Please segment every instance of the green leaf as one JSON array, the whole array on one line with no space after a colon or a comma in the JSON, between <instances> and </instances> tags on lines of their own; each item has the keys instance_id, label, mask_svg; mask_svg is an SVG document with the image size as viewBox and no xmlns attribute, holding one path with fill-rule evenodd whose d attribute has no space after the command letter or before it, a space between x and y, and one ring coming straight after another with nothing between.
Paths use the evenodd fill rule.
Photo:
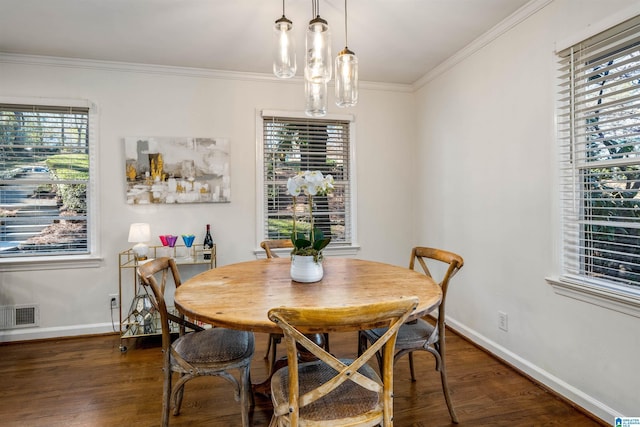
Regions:
<instances>
[{"instance_id":1,"label":"green leaf","mask_svg":"<svg viewBox=\"0 0 640 427\"><path fill-rule=\"evenodd\" d=\"M293 245L295 246L295 243L297 239L297 235L300 233L291 233L290 239Z\"/></svg>"},{"instance_id":2,"label":"green leaf","mask_svg":"<svg viewBox=\"0 0 640 427\"><path fill-rule=\"evenodd\" d=\"M320 251L323 249L330 243L331 239L332 238L324 238L320 240L316 240L313 245L313 248L318 251Z\"/></svg>"},{"instance_id":3,"label":"green leaf","mask_svg":"<svg viewBox=\"0 0 640 427\"><path fill-rule=\"evenodd\" d=\"M295 247L298 247L297 242L299 240L306 240L306 236L301 232L291 233L291 241Z\"/></svg>"},{"instance_id":4,"label":"green leaf","mask_svg":"<svg viewBox=\"0 0 640 427\"><path fill-rule=\"evenodd\" d=\"M310 241L301 237L294 242L294 246L299 249L305 248L309 248L312 246Z\"/></svg>"}]
</instances>

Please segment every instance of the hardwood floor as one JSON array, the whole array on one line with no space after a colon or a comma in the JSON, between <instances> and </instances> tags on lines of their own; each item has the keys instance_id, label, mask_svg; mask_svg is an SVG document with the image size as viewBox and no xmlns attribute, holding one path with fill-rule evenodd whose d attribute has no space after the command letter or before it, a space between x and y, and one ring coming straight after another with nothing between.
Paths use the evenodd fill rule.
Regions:
<instances>
[{"instance_id":1,"label":"hardwood floor","mask_svg":"<svg viewBox=\"0 0 640 427\"><path fill-rule=\"evenodd\" d=\"M162 388L161 353L158 339L127 340L128 351L122 354L119 349L120 340L117 334L46 341L7 344L0 346L0 376L2 383L0 390L0 426L159 426ZM594 426L605 425L587 416L458 336L452 332L447 335L449 378L453 401L460 419L460 426ZM411 383L407 360L399 360L395 370L394 426L402 427L451 426L450 420L441 390L439 375L434 369L434 358L428 353L418 353L415 358L417 371L420 376L417 382ZM171 426L198 426L227 427L240 425L239 404L234 400L230 385L220 378L197 378L187 383L181 414L170 418ZM267 342L267 334L256 334L257 347L252 367L252 382L260 382L266 377L267 365L263 358ZM356 334L331 334L331 351L341 356L351 356L356 350ZM268 426L271 414L271 401L257 395L251 421L254 426ZM280 355L284 349L281 344L278 348Z\"/></svg>"}]
</instances>

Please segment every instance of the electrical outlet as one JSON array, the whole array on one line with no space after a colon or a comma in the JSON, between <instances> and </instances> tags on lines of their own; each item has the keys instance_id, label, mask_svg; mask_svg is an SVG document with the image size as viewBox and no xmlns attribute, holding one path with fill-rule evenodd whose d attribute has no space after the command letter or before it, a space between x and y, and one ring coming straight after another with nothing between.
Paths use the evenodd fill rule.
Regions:
<instances>
[{"instance_id":1,"label":"electrical outlet","mask_svg":"<svg viewBox=\"0 0 640 427\"><path fill-rule=\"evenodd\" d=\"M506 312L499 311L498 314L498 328L504 331L508 331L508 316Z\"/></svg>"},{"instance_id":2,"label":"electrical outlet","mask_svg":"<svg viewBox=\"0 0 640 427\"><path fill-rule=\"evenodd\" d=\"M116 294L110 294L109 297L109 301L110 307L111 309L115 309L119 307L118 304L118 295Z\"/></svg>"}]
</instances>

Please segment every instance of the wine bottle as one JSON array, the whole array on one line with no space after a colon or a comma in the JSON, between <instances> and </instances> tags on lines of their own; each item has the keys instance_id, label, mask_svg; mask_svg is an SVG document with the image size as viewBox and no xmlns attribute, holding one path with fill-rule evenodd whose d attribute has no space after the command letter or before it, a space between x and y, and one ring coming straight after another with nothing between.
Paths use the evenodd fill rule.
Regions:
<instances>
[{"instance_id":1,"label":"wine bottle","mask_svg":"<svg viewBox=\"0 0 640 427\"><path fill-rule=\"evenodd\" d=\"M203 247L204 250L203 255L205 260L210 260L212 256L213 241L210 230L210 224L206 224L206 233L204 238Z\"/></svg>"}]
</instances>

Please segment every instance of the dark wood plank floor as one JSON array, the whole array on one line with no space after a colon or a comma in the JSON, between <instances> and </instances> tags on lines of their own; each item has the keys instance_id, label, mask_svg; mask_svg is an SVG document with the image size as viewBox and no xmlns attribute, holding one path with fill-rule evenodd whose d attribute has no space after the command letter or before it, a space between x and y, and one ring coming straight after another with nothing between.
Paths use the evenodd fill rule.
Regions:
<instances>
[{"instance_id":1,"label":"dark wood plank floor","mask_svg":"<svg viewBox=\"0 0 640 427\"><path fill-rule=\"evenodd\" d=\"M159 426L162 388L161 352L156 339L128 340L128 351L122 354L119 349L120 339L114 335L7 344L0 346L0 426ZM592 426L605 425L587 416L453 333L448 333L448 366L452 397L461 421L459 426ZM438 373L434 371L433 356L421 352L416 358L416 368L421 378L413 384L409 378L408 361L400 360L395 369L395 426L402 427L451 426L450 420L441 390ZM239 405L234 401L229 384L220 378L197 378L186 384L182 413L170 421L172 426L198 426L227 427L240 425ZM266 378L267 366L263 358L266 347L266 334L256 334L257 348L252 367L252 381L259 382ZM356 350L356 334L332 334L332 352L342 356L351 356ZM257 396L252 418L253 426L268 426L272 407L269 399Z\"/></svg>"}]
</instances>

